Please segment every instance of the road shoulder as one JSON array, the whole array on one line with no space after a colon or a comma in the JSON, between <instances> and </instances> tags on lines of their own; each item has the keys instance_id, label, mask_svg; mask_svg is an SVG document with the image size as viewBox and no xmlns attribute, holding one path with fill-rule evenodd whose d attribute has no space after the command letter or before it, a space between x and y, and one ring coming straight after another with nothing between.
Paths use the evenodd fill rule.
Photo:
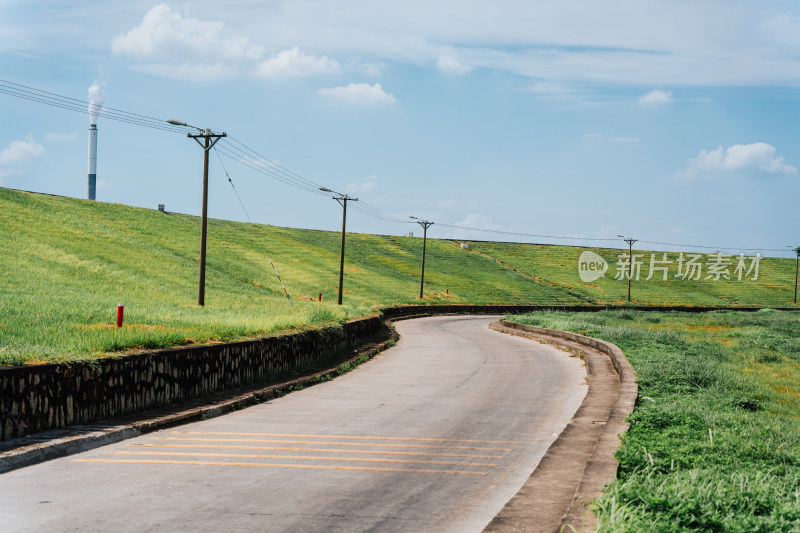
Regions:
<instances>
[{"instance_id":1,"label":"road shoulder","mask_svg":"<svg viewBox=\"0 0 800 533\"><path fill-rule=\"evenodd\" d=\"M566 332L516 324L502 320L489 326L497 331L555 345L582 356L587 364L588 391L581 405L569 423L549 449L522 488L491 521L484 531L496 533L546 531L593 531L596 526L596 518L588 505L601 495L604 485L615 478L619 464L614 454L621 444L618 435L628 430L626 418L633 410L638 390L634 371L619 348L604 341Z\"/></svg>"}]
</instances>

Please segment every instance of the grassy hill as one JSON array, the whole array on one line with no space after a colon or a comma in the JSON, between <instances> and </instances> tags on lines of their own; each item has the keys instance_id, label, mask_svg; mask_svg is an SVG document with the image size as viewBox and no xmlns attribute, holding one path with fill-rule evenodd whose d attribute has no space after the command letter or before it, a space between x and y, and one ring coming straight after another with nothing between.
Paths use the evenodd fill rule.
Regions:
<instances>
[{"instance_id":1,"label":"grassy hill","mask_svg":"<svg viewBox=\"0 0 800 533\"><path fill-rule=\"evenodd\" d=\"M69 360L123 350L233 339L274 333L369 314L373 306L418 302L421 238L348 234L343 306L336 306L340 233L209 220L205 308L196 306L199 256L199 218L126 206L0 189L0 237L4 246L0 259L0 365ZM613 279L619 250L593 249L610 264L606 277L583 284L578 275L578 259L584 248L520 244L474 242L465 251L457 241L428 239L425 303L526 304L623 304L627 299L627 282ZM648 264L643 267L641 281L632 283L634 304L791 306L794 277L794 259L762 258L758 280L676 280L677 264L670 264L670 280L645 280ZM117 303L125 303L125 328L113 327ZM291 307L266 257L270 257L293 298ZM324 302L315 301L321 291Z\"/></svg>"},{"instance_id":2,"label":"grassy hill","mask_svg":"<svg viewBox=\"0 0 800 533\"><path fill-rule=\"evenodd\" d=\"M639 281L634 271L632 285L632 303L646 305L740 306L762 306L779 307L792 306L795 270L795 259L761 257L758 263L758 276L755 280L755 269L746 274L753 262L753 256L745 256L741 281L735 271L739 260L738 255L721 258L727 262L727 279L709 273L708 264L713 261L715 254L684 252L684 273L686 263L694 254L701 266L700 279L677 278L680 253L667 252L667 280L663 280L663 271L655 270L649 281L651 256L656 261L664 261L664 252L633 249L633 255L641 263ZM575 303L618 304L627 303L627 279L614 279L620 254L627 256L628 250L596 248L590 250L606 260L609 268L605 276L590 283L582 283L578 275L578 263L581 253L589 248L543 245L527 245L512 243L475 243L472 249L492 258L504 267L529 276L538 283L557 288L565 304L571 296Z\"/></svg>"}]
</instances>

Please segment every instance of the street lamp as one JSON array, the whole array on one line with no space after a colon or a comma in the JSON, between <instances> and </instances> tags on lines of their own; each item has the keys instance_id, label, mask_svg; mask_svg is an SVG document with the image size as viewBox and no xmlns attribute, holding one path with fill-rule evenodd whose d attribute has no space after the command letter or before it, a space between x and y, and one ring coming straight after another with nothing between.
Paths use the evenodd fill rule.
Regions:
<instances>
[{"instance_id":1,"label":"street lamp","mask_svg":"<svg viewBox=\"0 0 800 533\"><path fill-rule=\"evenodd\" d=\"M798 266L800 262L800 246L786 245L790 248L796 253L796 274L795 278L794 297L794 303L797 304L798 280Z\"/></svg>"},{"instance_id":2,"label":"street lamp","mask_svg":"<svg viewBox=\"0 0 800 533\"><path fill-rule=\"evenodd\" d=\"M423 246L422 261L421 274L420 289L419 298L423 300L423 290L425 267L426 243L426 236L428 227L434 224L434 222L427 221L413 216L408 217L415 220L422 227L424 232L423 239Z\"/></svg>"},{"instance_id":3,"label":"street lamp","mask_svg":"<svg viewBox=\"0 0 800 533\"><path fill-rule=\"evenodd\" d=\"M212 147L217 143L220 138L226 137L226 133L216 134L212 133L211 130L197 127L184 122L173 119L167 119L166 122L173 125L187 127L199 130L199 134L188 133L187 137L193 138L201 147L204 151L203 190L201 224L201 241L198 305L204 306L205 281L206 250L207 220L208 186L208 174L209 152ZM204 139L203 143L200 142L200 138Z\"/></svg>"},{"instance_id":4,"label":"street lamp","mask_svg":"<svg viewBox=\"0 0 800 533\"><path fill-rule=\"evenodd\" d=\"M626 237L623 235L618 234L618 237L622 238L629 246L629 262L628 283L628 301L631 302L631 289L632 267L633 262L632 253L632 246L637 240L630 237Z\"/></svg>"},{"instance_id":5,"label":"street lamp","mask_svg":"<svg viewBox=\"0 0 800 533\"><path fill-rule=\"evenodd\" d=\"M348 201L358 201L358 198L353 198L345 194L340 193L324 187L319 187L319 190L337 195L332 197L335 200L343 207L342 231L341 242L340 267L339 276L338 299L338 305L342 305L343 283L343 268L344 264L345 242L346 212Z\"/></svg>"}]
</instances>

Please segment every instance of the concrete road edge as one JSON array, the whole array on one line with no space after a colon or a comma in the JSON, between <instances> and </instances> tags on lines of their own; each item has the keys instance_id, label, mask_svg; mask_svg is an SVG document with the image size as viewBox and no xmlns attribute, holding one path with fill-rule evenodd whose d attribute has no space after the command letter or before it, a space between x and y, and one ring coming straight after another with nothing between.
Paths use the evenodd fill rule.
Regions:
<instances>
[{"instance_id":1,"label":"concrete road edge","mask_svg":"<svg viewBox=\"0 0 800 533\"><path fill-rule=\"evenodd\" d=\"M616 478L619 463L614 455L621 443L618 436L628 430L627 417L633 410L638 393L635 372L618 346L601 340L568 332L518 324L502 320L490 325L490 329L555 345L583 357L587 366L588 392L572 419L550 447L525 484L487 526L484 531L505 533L514 532L593 531L596 527L596 518L590 507L591 502L601 496L604 485Z\"/></svg>"}]
</instances>

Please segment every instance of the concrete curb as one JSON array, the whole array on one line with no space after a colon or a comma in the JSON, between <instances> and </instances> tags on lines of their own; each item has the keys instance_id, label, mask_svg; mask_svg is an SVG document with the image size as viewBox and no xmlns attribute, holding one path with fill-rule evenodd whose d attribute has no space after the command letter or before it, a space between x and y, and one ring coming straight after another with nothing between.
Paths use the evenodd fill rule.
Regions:
<instances>
[{"instance_id":1,"label":"concrete curb","mask_svg":"<svg viewBox=\"0 0 800 533\"><path fill-rule=\"evenodd\" d=\"M589 389L584 400L572 419L548 450L526 483L484 530L488 532L530 532L593 531L596 527L596 518L588 505L595 499L601 496L604 485L615 478L619 464L614 454L621 444L618 435L627 431L629 426L625 420L633 410L638 393L635 372L619 348L605 341L568 332L517 324L502 320L489 326L494 330L556 345L581 355L586 360Z\"/></svg>"},{"instance_id":2,"label":"concrete curb","mask_svg":"<svg viewBox=\"0 0 800 533\"><path fill-rule=\"evenodd\" d=\"M91 425L77 425L9 440L0 443L0 474L53 459L71 455L159 430L191 422L212 418L284 395L290 392L320 383L323 376L337 373L338 369L364 356L372 359L388 347L389 343L398 339L398 335L387 321L390 337L378 343L365 344L356 355L345 360L333 367L296 378L245 392L221 392L176 406L161 408L117 419L110 419Z\"/></svg>"}]
</instances>

